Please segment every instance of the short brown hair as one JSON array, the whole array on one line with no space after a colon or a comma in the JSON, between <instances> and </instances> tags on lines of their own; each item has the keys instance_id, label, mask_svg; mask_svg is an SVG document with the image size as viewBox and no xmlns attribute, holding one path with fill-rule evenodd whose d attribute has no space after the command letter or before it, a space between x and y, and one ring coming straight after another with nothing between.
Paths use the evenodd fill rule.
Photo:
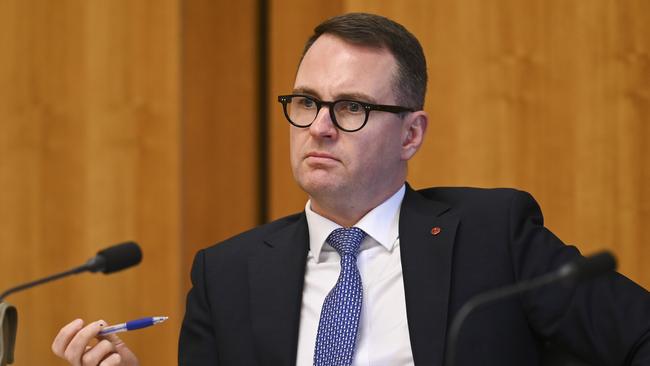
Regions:
<instances>
[{"instance_id":1,"label":"short brown hair","mask_svg":"<svg viewBox=\"0 0 650 366\"><path fill-rule=\"evenodd\" d=\"M301 60L312 45L322 34L331 34L353 44L381 48L385 48L395 57L398 69L395 82L397 93L397 100L401 105L418 110L423 108L427 82L426 60L421 46L417 38L403 26L385 17L377 15L364 13L348 13L331 18L318 25L314 30L313 35L306 41Z\"/></svg>"}]
</instances>

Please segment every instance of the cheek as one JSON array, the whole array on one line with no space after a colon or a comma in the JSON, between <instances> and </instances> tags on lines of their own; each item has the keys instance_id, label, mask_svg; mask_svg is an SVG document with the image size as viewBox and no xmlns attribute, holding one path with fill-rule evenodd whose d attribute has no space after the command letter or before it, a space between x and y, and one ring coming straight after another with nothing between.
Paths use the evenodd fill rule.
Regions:
<instances>
[{"instance_id":1,"label":"cheek","mask_svg":"<svg viewBox=\"0 0 650 366\"><path fill-rule=\"evenodd\" d=\"M351 163L356 165L355 170L362 172L368 172L387 171L393 169L394 164L400 161L400 146L398 138L381 138L384 136L378 136L373 139L358 143L354 148L355 152L354 156L359 157Z\"/></svg>"},{"instance_id":2,"label":"cheek","mask_svg":"<svg viewBox=\"0 0 650 366\"><path fill-rule=\"evenodd\" d=\"M401 131L397 128L392 128L376 136L373 140L368 142L368 150L371 151L377 160L382 160L384 164L387 164L400 159L401 149ZM394 123L393 121L387 121L387 123L391 122Z\"/></svg>"},{"instance_id":3,"label":"cheek","mask_svg":"<svg viewBox=\"0 0 650 366\"><path fill-rule=\"evenodd\" d=\"M300 151L299 144L300 146L299 139L299 134L292 128L291 130L290 128L289 141L289 149L290 157L292 164L296 159L297 161L297 155L298 155Z\"/></svg>"},{"instance_id":4,"label":"cheek","mask_svg":"<svg viewBox=\"0 0 650 366\"><path fill-rule=\"evenodd\" d=\"M303 156L305 152L305 145L309 137L306 129L297 129L292 127L290 130L289 141L289 152L290 164L294 174L295 175L300 168Z\"/></svg>"}]
</instances>

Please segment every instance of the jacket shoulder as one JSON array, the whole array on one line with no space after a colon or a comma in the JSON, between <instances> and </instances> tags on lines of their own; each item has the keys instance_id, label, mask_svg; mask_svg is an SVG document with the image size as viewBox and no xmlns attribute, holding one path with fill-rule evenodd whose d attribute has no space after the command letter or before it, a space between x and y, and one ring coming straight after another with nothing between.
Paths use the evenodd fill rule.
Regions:
<instances>
[{"instance_id":1,"label":"jacket shoulder","mask_svg":"<svg viewBox=\"0 0 650 366\"><path fill-rule=\"evenodd\" d=\"M519 220L532 217L538 223L542 225L544 220L540 207L533 197L527 192L511 188L484 188L462 187L435 187L419 190L415 193L425 200L441 203L448 208L449 212L454 212L466 219L472 218L495 224L500 221L511 219Z\"/></svg>"},{"instance_id":2,"label":"jacket shoulder","mask_svg":"<svg viewBox=\"0 0 650 366\"><path fill-rule=\"evenodd\" d=\"M419 190L416 192L427 199L444 203L454 208L487 207L497 208L510 206L516 200L535 202L534 198L527 192L512 188L486 188L464 187L433 187Z\"/></svg>"}]
</instances>

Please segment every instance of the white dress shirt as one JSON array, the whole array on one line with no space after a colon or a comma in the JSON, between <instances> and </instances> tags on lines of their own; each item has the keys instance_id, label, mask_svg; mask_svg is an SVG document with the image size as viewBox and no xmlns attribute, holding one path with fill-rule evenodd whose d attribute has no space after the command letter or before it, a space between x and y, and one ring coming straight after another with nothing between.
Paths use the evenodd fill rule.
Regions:
<instances>
[{"instance_id":1,"label":"white dress shirt","mask_svg":"<svg viewBox=\"0 0 650 366\"><path fill-rule=\"evenodd\" d=\"M403 185L395 194L364 216L355 226L366 232L368 236L363 240L357 262L363 285L363 299L357 344L353 362L353 366L406 366L414 364L410 344L406 312L405 297L400 253L398 228L400 207L405 193ZM325 240L333 230L341 226L312 211L308 200L305 209L309 229L310 245L306 268L301 311L297 358L297 365L302 366L313 365L313 357L321 309L326 296L336 283L340 272L340 256Z\"/></svg>"}]
</instances>

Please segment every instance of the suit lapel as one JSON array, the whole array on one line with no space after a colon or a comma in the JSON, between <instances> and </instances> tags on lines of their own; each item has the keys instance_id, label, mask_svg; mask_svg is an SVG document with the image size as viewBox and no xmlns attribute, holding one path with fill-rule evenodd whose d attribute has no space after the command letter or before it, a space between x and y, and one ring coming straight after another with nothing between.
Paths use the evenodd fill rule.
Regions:
<instances>
[{"instance_id":1,"label":"suit lapel","mask_svg":"<svg viewBox=\"0 0 650 366\"><path fill-rule=\"evenodd\" d=\"M286 227L268 238L259 254L249 260L250 312L255 345L258 352L258 361L263 365L295 365L296 360L297 342L306 261L309 244L307 224L303 213L297 222Z\"/></svg>"},{"instance_id":2,"label":"suit lapel","mask_svg":"<svg viewBox=\"0 0 650 366\"><path fill-rule=\"evenodd\" d=\"M401 256L405 290L407 315L411 345L414 359L416 365L442 365L448 319L447 319L450 285L453 246L459 220L456 215L448 212L449 207L441 203L427 199L407 186L407 190L401 210L399 227Z\"/></svg>"}]
</instances>

